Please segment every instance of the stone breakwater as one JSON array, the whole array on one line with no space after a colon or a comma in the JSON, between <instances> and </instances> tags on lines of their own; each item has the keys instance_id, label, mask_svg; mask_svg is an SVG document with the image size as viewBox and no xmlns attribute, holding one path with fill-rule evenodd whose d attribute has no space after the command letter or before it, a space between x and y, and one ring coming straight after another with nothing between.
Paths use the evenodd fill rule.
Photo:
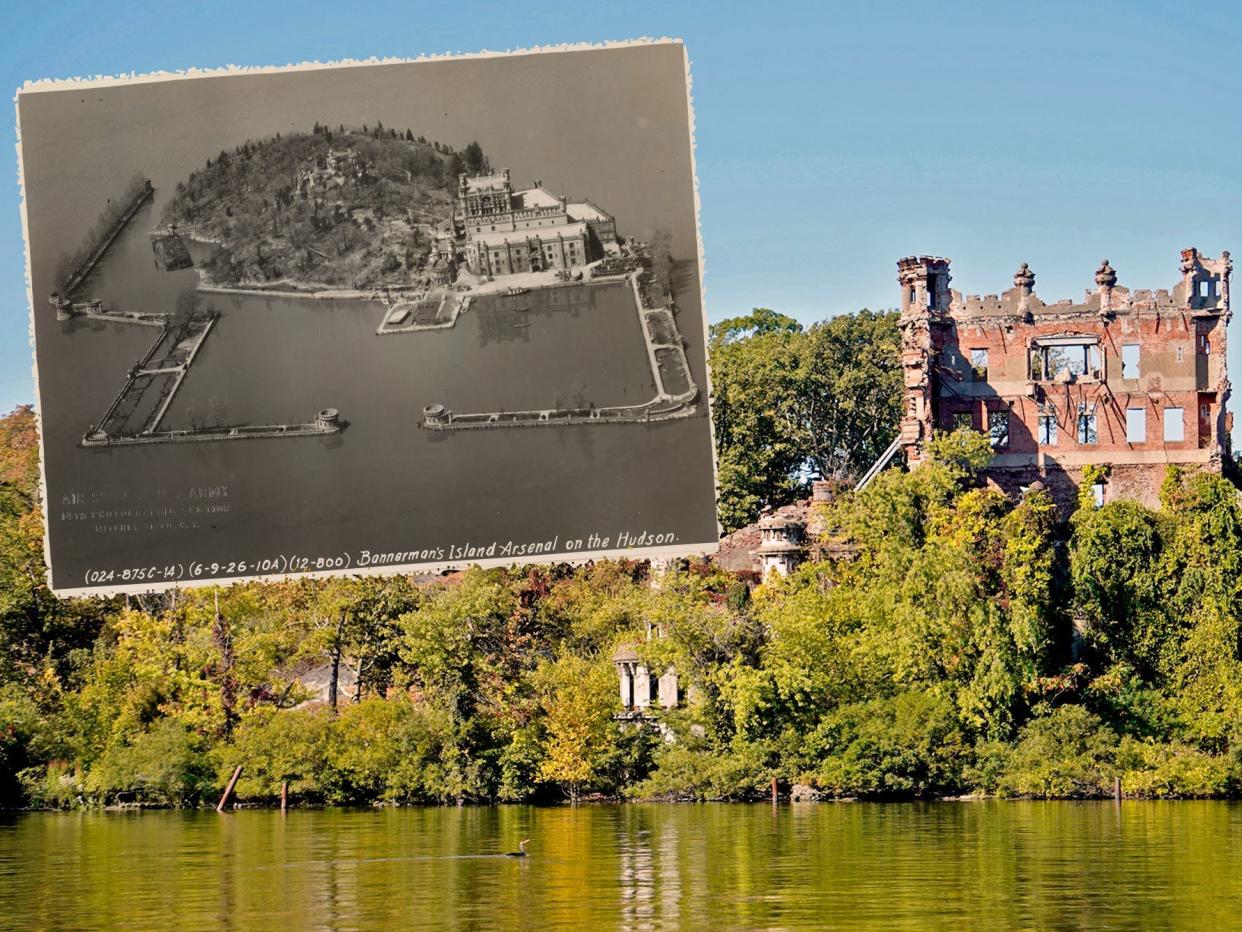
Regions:
<instances>
[{"instance_id":1,"label":"stone breakwater","mask_svg":"<svg viewBox=\"0 0 1242 932\"><path fill-rule=\"evenodd\" d=\"M168 313L106 309L101 299L73 302L72 293L101 260L110 246L155 192L149 180L139 180L127 205L104 213L102 234L82 259L76 260L61 289L48 298L60 322L83 318L159 328L159 333L144 355L127 370L125 383L99 421L88 428L79 443L85 448L240 439L330 435L338 433L345 427L336 409L326 408L306 423L265 425L201 425L180 429L167 429L160 426L204 342L221 316L215 311L195 312L186 317ZM180 267L189 254L177 234L168 233L157 239L156 256L163 268ZM175 238L176 247L167 245Z\"/></svg>"},{"instance_id":2,"label":"stone breakwater","mask_svg":"<svg viewBox=\"0 0 1242 932\"><path fill-rule=\"evenodd\" d=\"M163 443L192 442L308 436L325 436L340 433L344 428L335 409L326 409L317 414L313 421L295 424L225 426L166 430L134 435L89 435L81 442L84 447L109 447Z\"/></svg>"},{"instance_id":3,"label":"stone breakwater","mask_svg":"<svg viewBox=\"0 0 1242 932\"><path fill-rule=\"evenodd\" d=\"M150 180L144 178L128 203L103 231L96 243L88 249L85 256L75 262L63 281L59 282L60 292L67 296L71 295L98 263L111 245L142 206L154 197L154 189Z\"/></svg>"}]
</instances>

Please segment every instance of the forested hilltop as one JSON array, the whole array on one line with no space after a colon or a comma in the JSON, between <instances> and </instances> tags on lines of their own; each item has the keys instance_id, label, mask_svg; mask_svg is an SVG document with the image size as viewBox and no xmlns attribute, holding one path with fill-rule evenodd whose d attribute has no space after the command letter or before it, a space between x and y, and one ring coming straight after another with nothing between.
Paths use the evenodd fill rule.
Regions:
<instances>
[{"instance_id":1,"label":"forested hilltop","mask_svg":"<svg viewBox=\"0 0 1242 932\"><path fill-rule=\"evenodd\" d=\"M651 584L645 564L609 560L592 566L474 570L422 588L403 578L252 584L144 598L56 600L44 588L33 417L24 407L0 421L0 796L7 806L77 807L132 803L192 806L213 803L236 764L245 765L238 791L242 802L271 804L287 780L293 804L551 801L595 795L687 799L747 799L765 795L774 777L782 791L829 797L904 798L976 793L1087 798L1109 793L1115 776L1128 794L1141 797L1237 795L1242 777L1242 513L1235 488L1216 476L1169 474L1159 514L1131 502L1083 503L1068 524L1058 524L1043 492L1015 504L975 481L989 453L979 434L952 434L934 441L931 461L912 473L886 471L866 490L833 503L827 524L858 548L852 562L812 564L754 590L707 563L691 563ZM691 699L663 716L678 740L614 720L618 690L611 655L629 642L656 671L674 664ZM359 677L331 702L306 704L293 672L334 660Z\"/></svg>"},{"instance_id":2,"label":"forested hilltop","mask_svg":"<svg viewBox=\"0 0 1242 932\"><path fill-rule=\"evenodd\" d=\"M222 247L203 267L211 283L229 285L311 284L363 289L387 283L407 284L427 259L435 232L450 220L458 173L485 171L488 162L477 142L460 152L407 130L383 127L333 128L316 124L311 133L297 133L251 142L220 153L178 186L163 215L163 221Z\"/></svg>"}]
</instances>

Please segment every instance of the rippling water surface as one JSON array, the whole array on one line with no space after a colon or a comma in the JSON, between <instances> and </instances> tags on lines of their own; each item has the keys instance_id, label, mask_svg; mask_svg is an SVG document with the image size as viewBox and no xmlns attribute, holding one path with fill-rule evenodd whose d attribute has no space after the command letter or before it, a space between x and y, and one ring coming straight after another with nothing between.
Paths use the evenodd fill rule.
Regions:
<instances>
[{"instance_id":1,"label":"rippling water surface","mask_svg":"<svg viewBox=\"0 0 1242 932\"><path fill-rule=\"evenodd\" d=\"M1242 807L1228 803L986 803L957 804L641 805L550 808L515 807L296 812L27 814L0 823L0 925L16 927L451 928L911 928L1236 928L1242 920ZM524 838L531 839L525 859L503 857Z\"/></svg>"}]
</instances>

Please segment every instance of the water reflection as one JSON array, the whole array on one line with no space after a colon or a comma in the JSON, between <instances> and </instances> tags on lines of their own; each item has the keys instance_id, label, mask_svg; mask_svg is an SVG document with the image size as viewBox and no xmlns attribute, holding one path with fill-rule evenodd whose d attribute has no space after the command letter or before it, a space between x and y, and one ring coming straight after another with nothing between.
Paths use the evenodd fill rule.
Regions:
<instances>
[{"instance_id":1,"label":"water reflection","mask_svg":"<svg viewBox=\"0 0 1242 932\"><path fill-rule=\"evenodd\" d=\"M538 809L523 807L365 811L110 814L27 814L0 824L0 925L19 927L236 927L352 927L613 929L702 928L1070 928L1139 927L1226 928L1234 926L1242 889L1242 809L1234 803L988 803L915 805L680 806L644 805ZM503 857L524 838L531 838L527 859Z\"/></svg>"}]
</instances>

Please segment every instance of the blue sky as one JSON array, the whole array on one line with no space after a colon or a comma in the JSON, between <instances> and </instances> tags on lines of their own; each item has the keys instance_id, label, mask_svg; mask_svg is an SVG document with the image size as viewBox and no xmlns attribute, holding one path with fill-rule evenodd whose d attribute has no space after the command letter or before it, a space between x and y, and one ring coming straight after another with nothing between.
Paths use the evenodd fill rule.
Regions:
<instances>
[{"instance_id":1,"label":"blue sky","mask_svg":"<svg viewBox=\"0 0 1242 932\"><path fill-rule=\"evenodd\" d=\"M686 40L692 62L709 318L717 320L763 304L809 322L865 306L886 307L896 303L895 259L921 251L952 257L955 288L993 294L1009 286L1019 262L1029 261L1044 300L1081 296L1105 256L1128 287L1169 287L1176 281L1179 248L1194 245L1214 255L1227 248L1242 258L1242 132L1236 111L1242 83L1242 22L1231 5L1154 3L685 3L630 1L606 4L422 3L5 3L6 31L0 39L0 83L14 89L27 79L450 52L669 35ZM0 187L0 410L33 400L15 150L6 148L12 183ZM1230 368L1242 373L1242 337L1235 335Z\"/></svg>"}]
</instances>

